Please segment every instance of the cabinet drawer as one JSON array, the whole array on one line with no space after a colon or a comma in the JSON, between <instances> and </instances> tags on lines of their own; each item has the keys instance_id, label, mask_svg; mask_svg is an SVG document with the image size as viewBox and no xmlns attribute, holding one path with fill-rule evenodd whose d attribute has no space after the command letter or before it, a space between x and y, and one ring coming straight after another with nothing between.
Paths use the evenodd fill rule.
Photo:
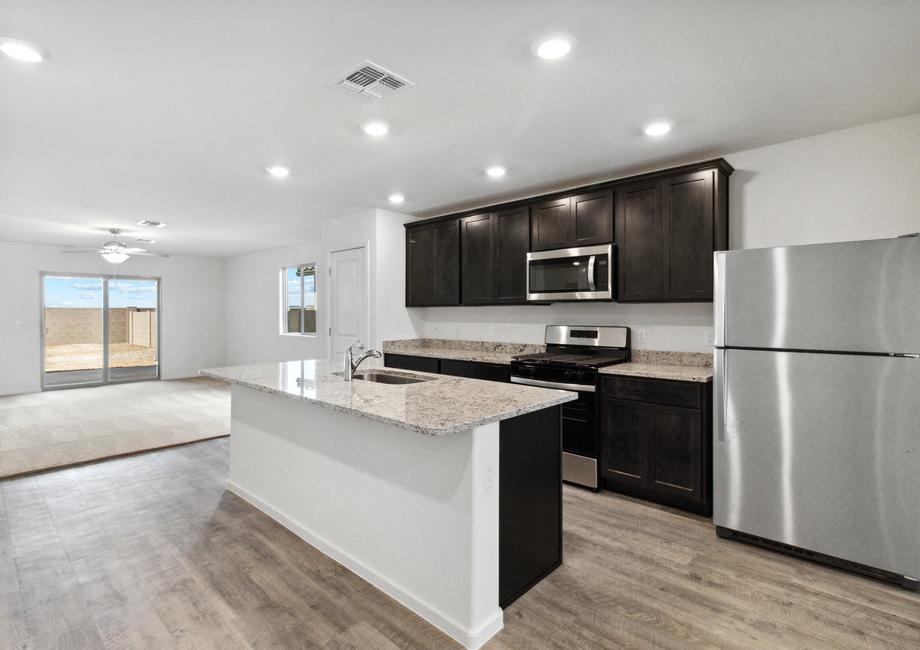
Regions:
<instances>
[{"instance_id":1,"label":"cabinet drawer","mask_svg":"<svg viewBox=\"0 0 920 650\"><path fill-rule=\"evenodd\" d=\"M386 353L384 356L384 364L387 367L433 373L439 373L439 361L437 358L387 353Z\"/></svg>"},{"instance_id":2,"label":"cabinet drawer","mask_svg":"<svg viewBox=\"0 0 920 650\"><path fill-rule=\"evenodd\" d=\"M457 376L469 378L503 382L510 382L510 366L501 364L468 361L462 360L440 359L440 374Z\"/></svg>"},{"instance_id":3,"label":"cabinet drawer","mask_svg":"<svg viewBox=\"0 0 920 650\"><path fill-rule=\"evenodd\" d=\"M668 380L617 377L603 377L602 384L602 396L606 398L612 398L692 408L702 408L702 385L697 383Z\"/></svg>"}]
</instances>

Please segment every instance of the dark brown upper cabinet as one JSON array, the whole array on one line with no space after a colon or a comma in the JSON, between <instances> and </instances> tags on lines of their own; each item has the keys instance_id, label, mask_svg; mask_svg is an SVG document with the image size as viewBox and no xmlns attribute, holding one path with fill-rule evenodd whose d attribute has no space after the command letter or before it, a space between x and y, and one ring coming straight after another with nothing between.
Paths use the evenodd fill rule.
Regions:
<instances>
[{"instance_id":1,"label":"dark brown upper cabinet","mask_svg":"<svg viewBox=\"0 0 920 650\"><path fill-rule=\"evenodd\" d=\"M494 216L494 302L501 304L521 304L526 302L526 257L530 249L530 216L528 208L524 207L497 212Z\"/></svg>"},{"instance_id":2,"label":"dark brown upper cabinet","mask_svg":"<svg viewBox=\"0 0 920 650\"><path fill-rule=\"evenodd\" d=\"M720 167L647 179L616 186L617 298L618 302L711 301L713 297L713 252L727 248L727 175Z\"/></svg>"},{"instance_id":3,"label":"dark brown upper cabinet","mask_svg":"<svg viewBox=\"0 0 920 650\"><path fill-rule=\"evenodd\" d=\"M461 303L465 305L492 304L494 296L494 214L478 214L460 219L461 237Z\"/></svg>"},{"instance_id":4,"label":"dark brown upper cabinet","mask_svg":"<svg viewBox=\"0 0 920 650\"><path fill-rule=\"evenodd\" d=\"M524 207L495 213L477 214L461 218L461 305L522 304L526 302L526 258L530 243L530 218L528 209Z\"/></svg>"},{"instance_id":5,"label":"dark brown upper cabinet","mask_svg":"<svg viewBox=\"0 0 920 650\"><path fill-rule=\"evenodd\" d=\"M727 243L716 242L714 236L714 201L713 192L715 171L705 171L679 175L668 179L662 186L662 226L664 230L662 239L663 267L663 299L668 300L696 300L707 301L713 299L713 252L718 248L727 248Z\"/></svg>"},{"instance_id":6,"label":"dark brown upper cabinet","mask_svg":"<svg viewBox=\"0 0 920 650\"><path fill-rule=\"evenodd\" d=\"M728 248L728 178L733 169L721 158L588 186L570 191L514 201L473 211L407 224L406 306L526 304L526 258L527 252L615 243L616 300L620 302L703 302L712 300L712 253Z\"/></svg>"},{"instance_id":7,"label":"dark brown upper cabinet","mask_svg":"<svg viewBox=\"0 0 920 650\"><path fill-rule=\"evenodd\" d=\"M604 190L534 203L531 207L531 230L532 250L539 251L609 243L613 241L613 196L611 191Z\"/></svg>"},{"instance_id":8,"label":"dark brown upper cabinet","mask_svg":"<svg viewBox=\"0 0 920 650\"><path fill-rule=\"evenodd\" d=\"M460 222L457 218L447 221L430 222L406 228L406 306L443 306L460 304Z\"/></svg>"},{"instance_id":9,"label":"dark brown upper cabinet","mask_svg":"<svg viewBox=\"0 0 920 650\"><path fill-rule=\"evenodd\" d=\"M661 297L662 248L661 225L662 218L661 195L658 181L651 180L618 187L616 193L616 211L617 269L618 299L622 301L654 300Z\"/></svg>"}]
</instances>

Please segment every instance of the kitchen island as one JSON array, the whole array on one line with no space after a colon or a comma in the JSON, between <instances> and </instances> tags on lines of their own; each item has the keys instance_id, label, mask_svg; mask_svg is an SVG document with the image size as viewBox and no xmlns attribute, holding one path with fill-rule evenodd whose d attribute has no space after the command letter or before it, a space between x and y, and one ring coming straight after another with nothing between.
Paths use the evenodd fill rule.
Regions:
<instances>
[{"instance_id":1,"label":"kitchen island","mask_svg":"<svg viewBox=\"0 0 920 650\"><path fill-rule=\"evenodd\" d=\"M561 564L561 454L559 405L577 398L576 393L422 373L409 373L364 366L365 376L348 382L325 361L309 360L205 370L202 374L232 383L231 457L227 488L469 648L478 648L503 627L502 609Z\"/></svg>"}]
</instances>

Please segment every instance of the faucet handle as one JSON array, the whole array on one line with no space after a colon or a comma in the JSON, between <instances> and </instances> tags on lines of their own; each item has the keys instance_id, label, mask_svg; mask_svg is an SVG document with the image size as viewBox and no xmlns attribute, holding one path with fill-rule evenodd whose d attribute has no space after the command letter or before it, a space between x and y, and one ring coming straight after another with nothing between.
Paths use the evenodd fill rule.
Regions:
<instances>
[{"instance_id":1,"label":"faucet handle","mask_svg":"<svg viewBox=\"0 0 920 650\"><path fill-rule=\"evenodd\" d=\"M364 346L360 340L361 339L356 339L354 343L351 344L348 348L348 350L353 351L360 351L364 349Z\"/></svg>"}]
</instances>

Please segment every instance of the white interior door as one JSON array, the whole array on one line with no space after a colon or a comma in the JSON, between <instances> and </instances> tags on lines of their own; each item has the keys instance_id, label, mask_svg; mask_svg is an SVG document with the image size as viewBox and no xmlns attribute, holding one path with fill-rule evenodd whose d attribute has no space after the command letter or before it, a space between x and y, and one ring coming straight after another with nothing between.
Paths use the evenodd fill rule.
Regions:
<instances>
[{"instance_id":1,"label":"white interior door","mask_svg":"<svg viewBox=\"0 0 920 650\"><path fill-rule=\"evenodd\" d=\"M344 352L354 341L359 339L367 346L372 345L369 340L367 284L365 266L365 248L361 247L330 253L330 360L335 364L342 365Z\"/></svg>"}]
</instances>

